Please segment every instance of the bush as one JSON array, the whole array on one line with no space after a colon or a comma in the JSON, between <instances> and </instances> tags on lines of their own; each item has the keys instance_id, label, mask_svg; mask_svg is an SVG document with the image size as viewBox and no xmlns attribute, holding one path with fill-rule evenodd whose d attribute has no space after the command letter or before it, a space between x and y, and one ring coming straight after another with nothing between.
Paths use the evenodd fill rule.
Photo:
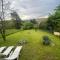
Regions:
<instances>
[{"instance_id":1,"label":"bush","mask_svg":"<svg viewBox=\"0 0 60 60\"><path fill-rule=\"evenodd\" d=\"M34 28L33 27L33 23L29 22L24 22L22 28L25 30Z\"/></svg>"},{"instance_id":2,"label":"bush","mask_svg":"<svg viewBox=\"0 0 60 60\"><path fill-rule=\"evenodd\" d=\"M47 36L43 36L43 45L50 45L51 42L50 41L49 37Z\"/></svg>"},{"instance_id":3,"label":"bush","mask_svg":"<svg viewBox=\"0 0 60 60\"><path fill-rule=\"evenodd\" d=\"M39 24L39 29L42 29L47 30L46 26L47 28L47 25L46 21L44 21Z\"/></svg>"}]
</instances>

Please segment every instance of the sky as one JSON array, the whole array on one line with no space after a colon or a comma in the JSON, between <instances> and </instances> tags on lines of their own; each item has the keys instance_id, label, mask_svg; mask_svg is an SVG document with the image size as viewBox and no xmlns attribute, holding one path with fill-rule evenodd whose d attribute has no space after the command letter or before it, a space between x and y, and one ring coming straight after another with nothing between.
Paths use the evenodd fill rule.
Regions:
<instances>
[{"instance_id":1,"label":"sky","mask_svg":"<svg viewBox=\"0 0 60 60\"><path fill-rule=\"evenodd\" d=\"M56 7L57 6L60 4L60 0L9 0L11 3L10 8L16 10L20 17L20 18L26 20L24 19L29 19L41 17L48 17L49 13L52 13L53 11Z\"/></svg>"}]
</instances>

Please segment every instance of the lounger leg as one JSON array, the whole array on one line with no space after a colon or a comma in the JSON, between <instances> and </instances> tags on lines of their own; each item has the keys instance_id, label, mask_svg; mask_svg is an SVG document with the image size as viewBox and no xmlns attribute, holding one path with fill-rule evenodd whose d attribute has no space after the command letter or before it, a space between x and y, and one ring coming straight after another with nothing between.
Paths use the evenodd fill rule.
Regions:
<instances>
[{"instance_id":1,"label":"lounger leg","mask_svg":"<svg viewBox=\"0 0 60 60\"><path fill-rule=\"evenodd\" d=\"M18 60L18 58L16 59Z\"/></svg>"},{"instance_id":2,"label":"lounger leg","mask_svg":"<svg viewBox=\"0 0 60 60\"><path fill-rule=\"evenodd\" d=\"M19 56L18 55L17 60L19 60Z\"/></svg>"},{"instance_id":3,"label":"lounger leg","mask_svg":"<svg viewBox=\"0 0 60 60\"><path fill-rule=\"evenodd\" d=\"M16 60L18 59L13 59Z\"/></svg>"}]
</instances>

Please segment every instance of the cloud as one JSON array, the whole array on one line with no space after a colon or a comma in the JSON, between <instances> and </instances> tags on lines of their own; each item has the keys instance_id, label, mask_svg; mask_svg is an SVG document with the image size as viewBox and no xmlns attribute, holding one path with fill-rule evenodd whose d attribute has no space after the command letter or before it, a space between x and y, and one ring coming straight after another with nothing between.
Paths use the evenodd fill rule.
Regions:
<instances>
[{"instance_id":1,"label":"cloud","mask_svg":"<svg viewBox=\"0 0 60 60\"><path fill-rule=\"evenodd\" d=\"M40 16L42 17L38 17L41 18L48 18L48 16Z\"/></svg>"},{"instance_id":2,"label":"cloud","mask_svg":"<svg viewBox=\"0 0 60 60\"><path fill-rule=\"evenodd\" d=\"M50 12L54 11L52 10L56 8L56 7L60 2L60 0L12 0L14 1L10 0L11 4L11 6L9 7L16 9L14 10L19 10L17 11L18 13L21 17L23 20L24 18L27 19L32 18L36 18L42 16L47 16Z\"/></svg>"}]
</instances>

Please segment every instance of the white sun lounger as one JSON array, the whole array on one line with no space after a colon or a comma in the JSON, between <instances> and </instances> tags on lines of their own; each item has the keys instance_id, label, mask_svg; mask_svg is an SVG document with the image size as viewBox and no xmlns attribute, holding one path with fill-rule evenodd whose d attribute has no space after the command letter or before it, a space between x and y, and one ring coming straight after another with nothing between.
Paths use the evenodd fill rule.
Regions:
<instances>
[{"instance_id":1,"label":"white sun lounger","mask_svg":"<svg viewBox=\"0 0 60 60\"><path fill-rule=\"evenodd\" d=\"M5 45L4 47L0 47L0 54L6 47Z\"/></svg>"},{"instance_id":2,"label":"white sun lounger","mask_svg":"<svg viewBox=\"0 0 60 60\"><path fill-rule=\"evenodd\" d=\"M8 56L8 55L14 47L15 46L11 46L7 48L2 54L6 56Z\"/></svg>"},{"instance_id":3,"label":"white sun lounger","mask_svg":"<svg viewBox=\"0 0 60 60\"><path fill-rule=\"evenodd\" d=\"M17 46L13 53L12 52L12 56L11 54L8 58L3 58L6 60L16 60L14 59L18 60L20 52L22 48L22 46Z\"/></svg>"}]
</instances>

